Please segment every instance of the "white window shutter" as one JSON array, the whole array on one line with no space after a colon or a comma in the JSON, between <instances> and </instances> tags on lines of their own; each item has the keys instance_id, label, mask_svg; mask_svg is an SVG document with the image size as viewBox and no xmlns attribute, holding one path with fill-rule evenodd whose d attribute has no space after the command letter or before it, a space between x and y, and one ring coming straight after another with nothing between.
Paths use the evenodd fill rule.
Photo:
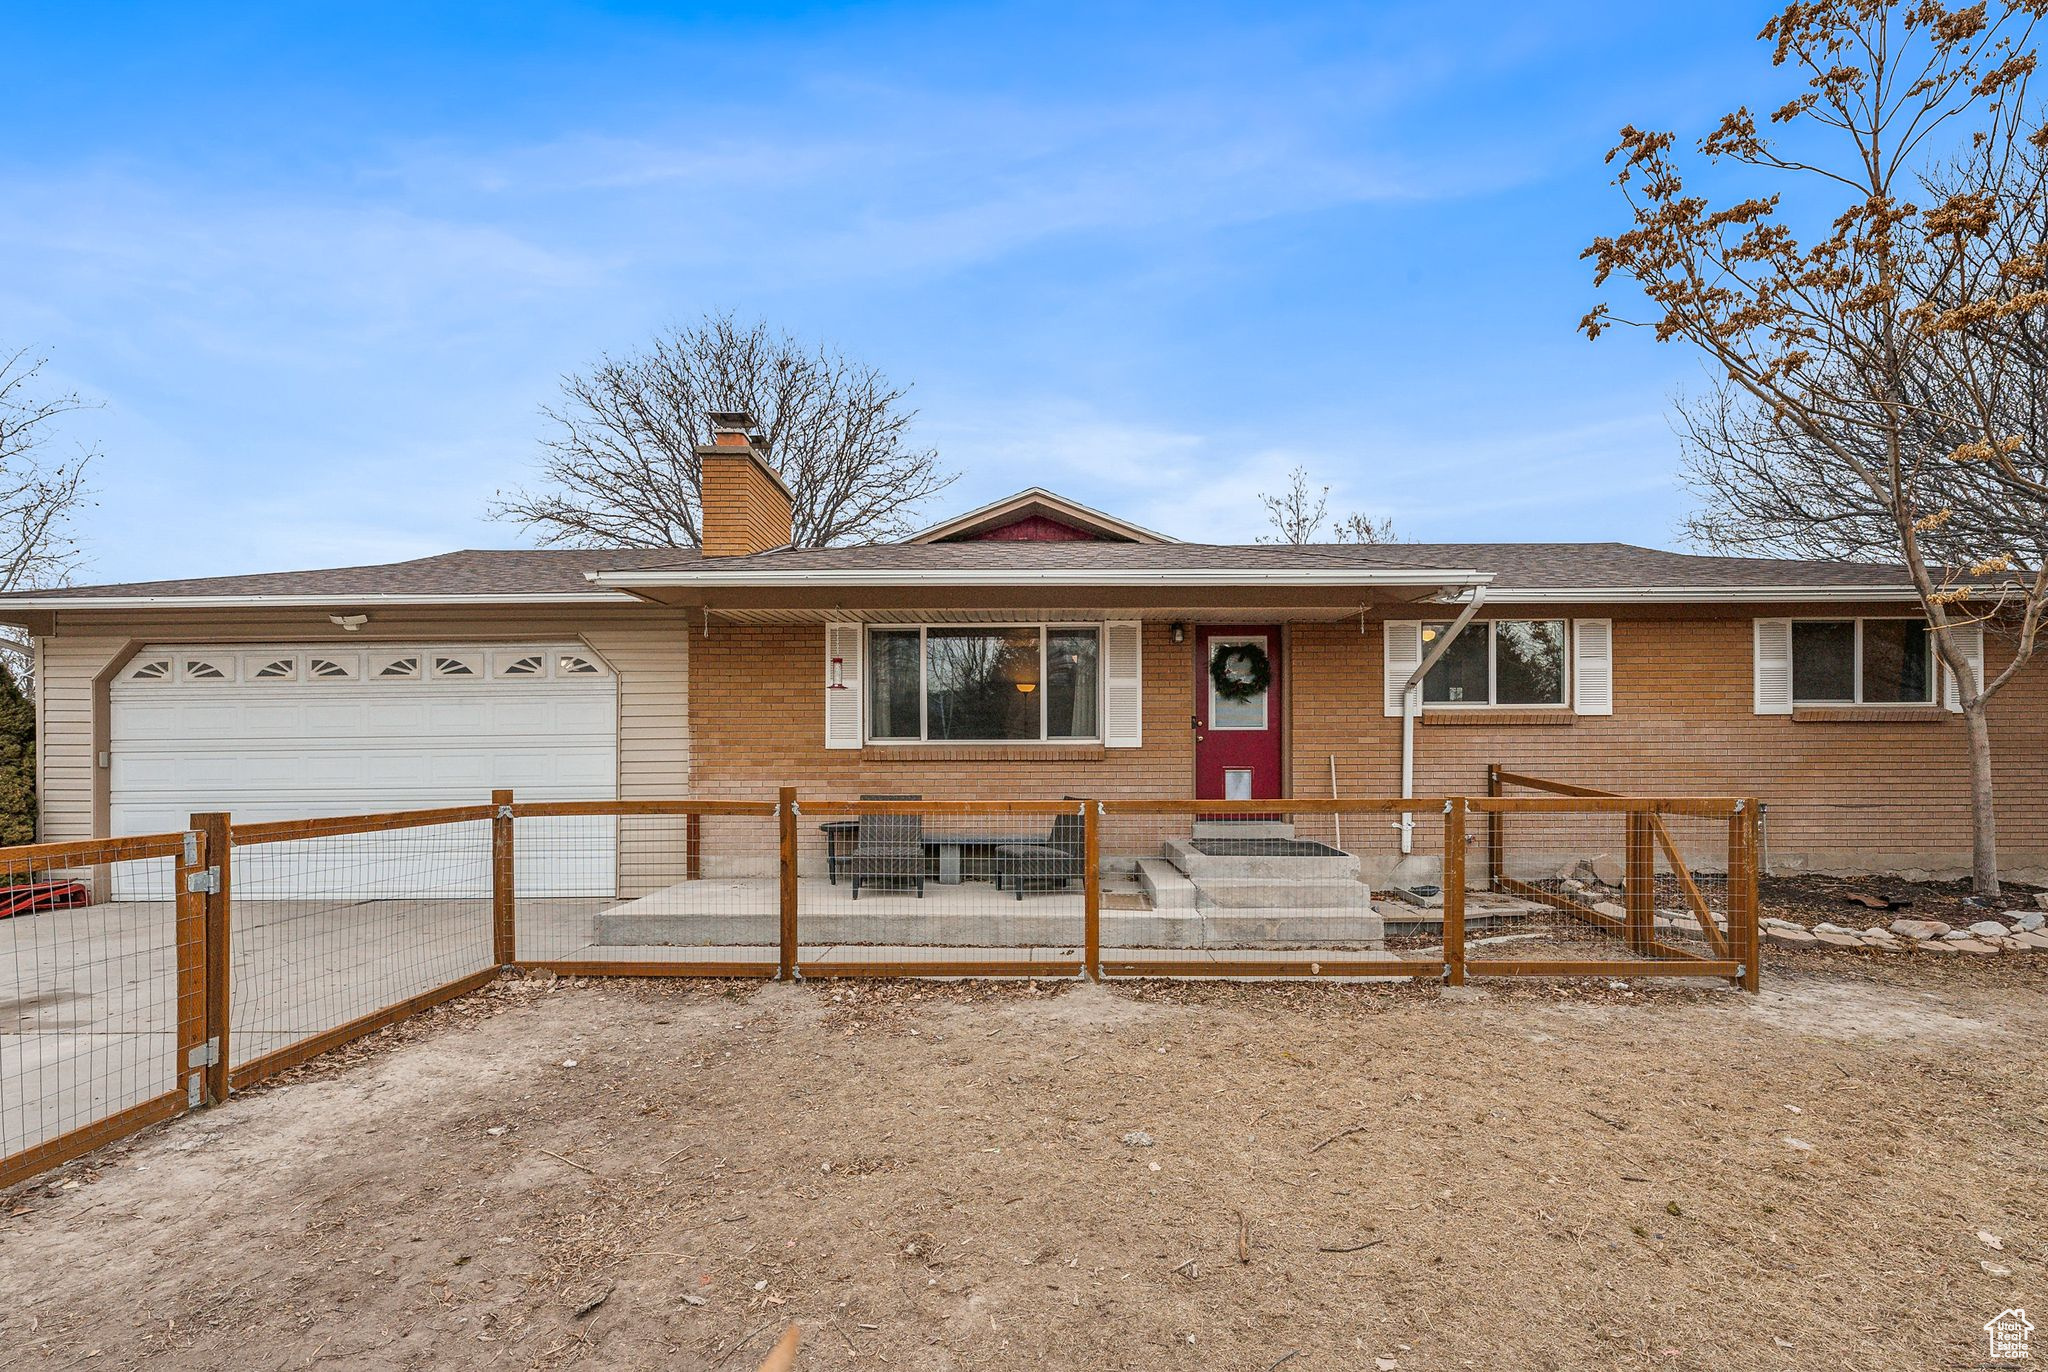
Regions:
<instances>
[{"instance_id":1,"label":"white window shutter","mask_svg":"<svg viewBox=\"0 0 2048 1372\"><path fill-rule=\"evenodd\" d=\"M1580 619L1574 621L1573 710L1578 715L1611 715L1613 711L1613 666L1612 621L1608 619Z\"/></svg>"},{"instance_id":2,"label":"white window shutter","mask_svg":"<svg viewBox=\"0 0 2048 1372\"><path fill-rule=\"evenodd\" d=\"M1949 631L1953 642L1960 648L1970 665L1976 687L1981 690L1984 678L1984 646L1982 624L1954 625ZM1961 700L1955 679L1943 663L1941 674L1944 691L1944 704L1951 712L1961 712Z\"/></svg>"},{"instance_id":3,"label":"white window shutter","mask_svg":"<svg viewBox=\"0 0 2048 1372\"><path fill-rule=\"evenodd\" d=\"M825 746L829 749L856 749L862 746L862 721L861 692L864 681L862 666L863 626L857 623L827 623L825 633Z\"/></svg>"},{"instance_id":4,"label":"white window shutter","mask_svg":"<svg viewBox=\"0 0 2048 1372\"><path fill-rule=\"evenodd\" d=\"M1761 715L1790 715L1793 710L1792 668L1792 622L1788 619L1758 619L1754 623L1754 713Z\"/></svg>"},{"instance_id":5,"label":"white window shutter","mask_svg":"<svg viewBox=\"0 0 2048 1372\"><path fill-rule=\"evenodd\" d=\"M1387 621L1384 625L1384 713L1388 716L1399 716L1403 713L1402 687L1422 661L1421 621ZM1421 693L1418 685L1416 696Z\"/></svg>"},{"instance_id":6,"label":"white window shutter","mask_svg":"<svg viewBox=\"0 0 2048 1372\"><path fill-rule=\"evenodd\" d=\"M1142 745L1142 625L1135 620L1105 623L1103 649L1105 694L1104 717L1104 740L1107 747L1138 747Z\"/></svg>"}]
</instances>

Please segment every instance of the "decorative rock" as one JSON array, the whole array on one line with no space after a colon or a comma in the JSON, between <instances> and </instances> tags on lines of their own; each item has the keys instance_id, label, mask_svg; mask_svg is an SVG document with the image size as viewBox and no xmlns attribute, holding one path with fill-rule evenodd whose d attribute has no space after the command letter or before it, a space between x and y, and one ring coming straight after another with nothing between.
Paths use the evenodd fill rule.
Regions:
<instances>
[{"instance_id":1,"label":"decorative rock","mask_svg":"<svg viewBox=\"0 0 2048 1372\"><path fill-rule=\"evenodd\" d=\"M1889 927L1893 933L1916 940L1922 940L1939 938L1951 933L1952 926L1941 920L1902 918L1893 921Z\"/></svg>"},{"instance_id":2,"label":"decorative rock","mask_svg":"<svg viewBox=\"0 0 2048 1372\"><path fill-rule=\"evenodd\" d=\"M1595 903L1591 908L1596 912L1617 919L1625 919L1627 915L1626 909L1618 903L1607 901Z\"/></svg>"},{"instance_id":3,"label":"decorative rock","mask_svg":"<svg viewBox=\"0 0 2048 1372\"><path fill-rule=\"evenodd\" d=\"M1817 934L1824 933L1853 935L1861 932L1851 928L1830 922L1825 922L1814 925L1812 931Z\"/></svg>"},{"instance_id":4,"label":"decorative rock","mask_svg":"<svg viewBox=\"0 0 2048 1372\"><path fill-rule=\"evenodd\" d=\"M1863 943L1861 937L1846 931L1824 931L1817 927L1810 936L1817 942L1830 946L1852 948L1862 947Z\"/></svg>"},{"instance_id":5,"label":"decorative rock","mask_svg":"<svg viewBox=\"0 0 2048 1372\"><path fill-rule=\"evenodd\" d=\"M2040 931L2031 931L2013 936L2013 942L2032 951L2048 951L2048 934Z\"/></svg>"},{"instance_id":6,"label":"decorative rock","mask_svg":"<svg viewBox=\"0 0 2048 1372\"><path fill-rule=\"evenodd\" d=\"M2037 906L2044 912L2048 912L2048 891L2037 892L2034 898Z\"/></svg>"},{"instance_id":7,"label":"decorative rock","mask_svg":"<svg viewBox=\"0 0 2048 1372\"><path fill-rule=\"evenodd\" d=\"M1612 887L1621 885L1624 878L1624 866L1620 859L1604 854L1593 859L1590 868L1593 878L1602 884Z\"/></svg>"},{"instance_id":8,"label":"decorative rock","mask_svg":"<svg viewBox=\"0 0 2048 1372\"><path fill-rule=\"evenodd\" d=\"M1959 951L1955 943L1944 939L1930 939L1909 942L1906 946L1917 952L1952 954Z\"/></svg>"},{"instance_id":9,"label":"decorative rock","mask_svg":"<svg viewBox=\"0 0 2048 1372\"><path fill-rule=\"evenodd\" d=\"M1966 932L1951 930L1939 936L1944 940L1951 942L1968 941L1972 936Z\"/></svg>"},{"instance_id":10,"label":"decorative rock","mask_svg":"<svg viewBox=\"0 0 2048 1372\"><path fill-rule=\"evenodd\" d=\"M1143 1130L1134 1130L1126 1133L1122 1136L1121 1141L1125 1147L1152 1147L1155 1143L1153 1137Z\"/></svg>"},{"instance_id":11,"label":"decorative rock","mask_svg":"<svg viewBox=\"0 0 2048 1372\"><path fill-rule=\"evenodd\" d=\"M2019 952L2028 950L2028 945L2020 942L2016 936L2010 935L2005 935L1986 940L1995 946L2007 951Z\"/></svg>"},{"instance_id":12,"label":"decorative rock","mask_svg":"<svg viewBox=\"0 0 2048 1372\"><path fill-rule=\"evenodd\" d=\"M1982 955L1996 955L1999 949L1991 943L1966 937L1962 939L1949 941L1949 946L1958 951Z\"/></svg>"},{"instance_id":13,"label":"decorative rock","mask_svg":"<svg viewBox=\"0 0 2048 1372\"><path fill-rule=\"evenodd\" d=\"M1984 920L1971 924L1968 928L1969 933L1980 938L1994 938L2008 936L2012 931L2008 927L1995 921Z\"/></svg>"},{"instance_id":14,"label":"decorative rock","mask_svg":"<svg viewBox=\"0 0 2048 1372\"><path fill-rule=\"evenodd\" d=\"M1863 934L1860 940L1863 946L1886 951L1898 951L1903 947L1899 940L1888 934L1879 935Z\"/></svg>"},{"instance_id":15,"label":"decorative rock","mask_svg":"<svg viewBox=\"0 0 2048 1372\"><path fill-rule=\"evenodd\" d=\"M1759 921L1763 927L1804 932L1804 927L1791 921L1776 917L1764 917Z\"/></svg>"},{"instance_id":16,"label":"decorative rock","mask_svg":"<svg viewBox=\"0 0 2048 1372\"><path fill-rule=\"evenodd\" d=\"M1818 942L1817 937L1801 929L1772 927L1764 930L1763 936L1766 942L1783 947L1814 947Z\"/></svg>"},{"instance_id":17,"label":"decorative rock","mask_svg":"<svg viewBox=\"0 0 2048 1372\"><path fill-rule=\"evenodd\" d=\"M2007 911L2007 917L2013 920L2021 932L2029 932L2038 931L2048 924L2048 915L2038 911Z\"/></svg>"}]
</instances>

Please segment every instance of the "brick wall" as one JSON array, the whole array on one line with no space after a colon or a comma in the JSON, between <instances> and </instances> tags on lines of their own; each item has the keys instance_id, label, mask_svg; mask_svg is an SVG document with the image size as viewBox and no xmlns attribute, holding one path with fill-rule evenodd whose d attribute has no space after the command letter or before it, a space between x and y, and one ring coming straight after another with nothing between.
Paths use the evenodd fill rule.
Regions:
<instances>
[{"instance_id":1,"label":"brick wall","mask_svg":"<svg viewBox=\"0 0 2048 1372\"><path fill-rule=\"evenodd\" d=\"M1612 790L1670 794L1756 794L1770 804L1769 853L1775 869L1963 871L1968 862L1969 812L1964 732L1959 719L1942 711L1934 722L1814 722L1752 713L1750 612L1615 620L1615 714L1565 724L1420 722L1417 729L1417 793L1484 793L1487 763ZM717 625L691 644L691 790L701 796L760 799L787 783L812 797L850 799L863 792L909 792L935 799L1186 796L1193 785L1193 648L1172 643L1166 623L1145 625L1145 744L1138 749L824 749L823 744L823 627ZM1288 646L1291 790L1304 798L1328 796L1333 755L1342 795L1398 795L1401 722L1382 713L1381 625L1355 622L1293 625ZM2048 871L2048 665L2008 689L1994 712L2003 866L2015 878ZM1105 851L1136 850L1173 827L1119 821ZM1347 824L1348 848L1392 848L1392 831L1383 818ZM816 823L802 825L806 867L817 867Z\"/></svg>"},{"instance_id":2,"label":"brick wall","mask_svg":"<svg viewBox=\"0 0 2048 1372\"><path fill-rule=\"evenodd\" d=\"M1934 722L1823 722L1752 713L1752 617L1747 613L1709 618L1614 619L1614 714L1573 718L1569 725L1471 725L1472 711L1452 717L1460 727L1418 722L1416 789L1419 794L1484 793L1487 764L1586 786L1636 793L1756 795L1768 804L1768 847L1773 870L1914 870L1960 874L1969 866L1970 820L1965 732L1960 717L1941 711L1917 716ZM1297 795L1327 795L1330 757L1335 756L1342 792L1399 794L1401 720L1383 714L1380 624L1295 625L1292 635L1294 698L1291 749ZM2008 876L2048 873L2048 664L2038 664L2000 695L1993 710L2002 866ZM2001 653L1994 638L1987 640L1987 673L1999 670ZM1824 609L1772 608L1775 617L1831 613Z\"/></svg>"},{"instance_id":3,"label":"brick wall","mask_svg":"<svg viewBox=\"0 0 2048 1372\"><path fill-rule=\"evenodd\" d=\"M824 629L820 626L714 626L709 637L694 640L691 651L692 792L701 797L771 800L780 785L795 785L803 796L851 800L865 793L913 793L935 800L1190 795L1193 775L1192 736L1187 723L1193 707L1189 646L1172 644L1169 625L1149 622L1144 629L1144 746L1137 748L1002 747L968 750L958 745L830 751L823 746ZM706 818L706 870L714 874L746 874L760 867L761 854L736 832L720 833L717 820ZM815 821L801 826L804 867L816 869L819 838ZM1049 816L1020 817L1020 829L1050 828Z\"/></svg>"}]
</instances>

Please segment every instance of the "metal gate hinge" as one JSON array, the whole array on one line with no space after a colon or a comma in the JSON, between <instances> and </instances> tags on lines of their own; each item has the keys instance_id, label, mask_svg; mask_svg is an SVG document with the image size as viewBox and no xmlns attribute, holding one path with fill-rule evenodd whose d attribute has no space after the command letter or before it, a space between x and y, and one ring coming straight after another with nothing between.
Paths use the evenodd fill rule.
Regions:
<instances>
[{"instance_id":1,"label":"metal gate hinge","mask_svg":"<svg viewBox=\"0 0 2048 1372\"><path fill-rule=\"evenodd\" d=\"M220 891L220 869L216 866L190 873L187 879L187 893L217 895Z\"/></svg>"},{"instance_id":2,"label":"metal gate hinge","mask_svg":"<svg viewBox=\"0 0 2048 1372\"><path fill-rule=\"evenodd\" d=\"M204 1103L204 1078L202 1073L194 1072L189 1077L187 1097L189 1107L195 1109L201 1107Z\"/></svg>"},{"instance_id":3,"label":"metal gate hinge","mask_svg":"<svg viewBox=\"0 0 2048 1372\"><path fill-rule=\"evenodd\" d=\"M215 1036L189 1050L187 1068L195 1068L216 1065L219 1060L219 1038Z\"/></svg>"},{"instance_id":4,"label":"metal gate hinge","mask_svg":"<svg viewBox=\"0 0 2048 1372\"><path fill-rule=\"evenodd\" d=\"M200 834L196 831L188 831L184 834L183 843L184 865L188 867L196 866L199 860L199 842Z\"/></svg>"}]
</instances>

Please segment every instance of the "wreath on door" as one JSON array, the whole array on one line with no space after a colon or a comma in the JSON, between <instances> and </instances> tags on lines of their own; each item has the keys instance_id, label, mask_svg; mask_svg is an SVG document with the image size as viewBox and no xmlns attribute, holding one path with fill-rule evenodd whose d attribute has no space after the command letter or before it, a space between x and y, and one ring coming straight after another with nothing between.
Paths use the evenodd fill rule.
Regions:
<instances>
[{"instance_id":1,"label":"wreath on door","mask_svg":"<svg viewBox=\"0 0 2048 1372\"><path fill-rule=\"evenodd\" d=\"M1210 677L1217 696L1225 700L1240 702L1256 698L1268 690L1273 675L1268 653L1257 642L1232 645L1213 655L1210 666Z\"/></svg>"}]
</instances>

